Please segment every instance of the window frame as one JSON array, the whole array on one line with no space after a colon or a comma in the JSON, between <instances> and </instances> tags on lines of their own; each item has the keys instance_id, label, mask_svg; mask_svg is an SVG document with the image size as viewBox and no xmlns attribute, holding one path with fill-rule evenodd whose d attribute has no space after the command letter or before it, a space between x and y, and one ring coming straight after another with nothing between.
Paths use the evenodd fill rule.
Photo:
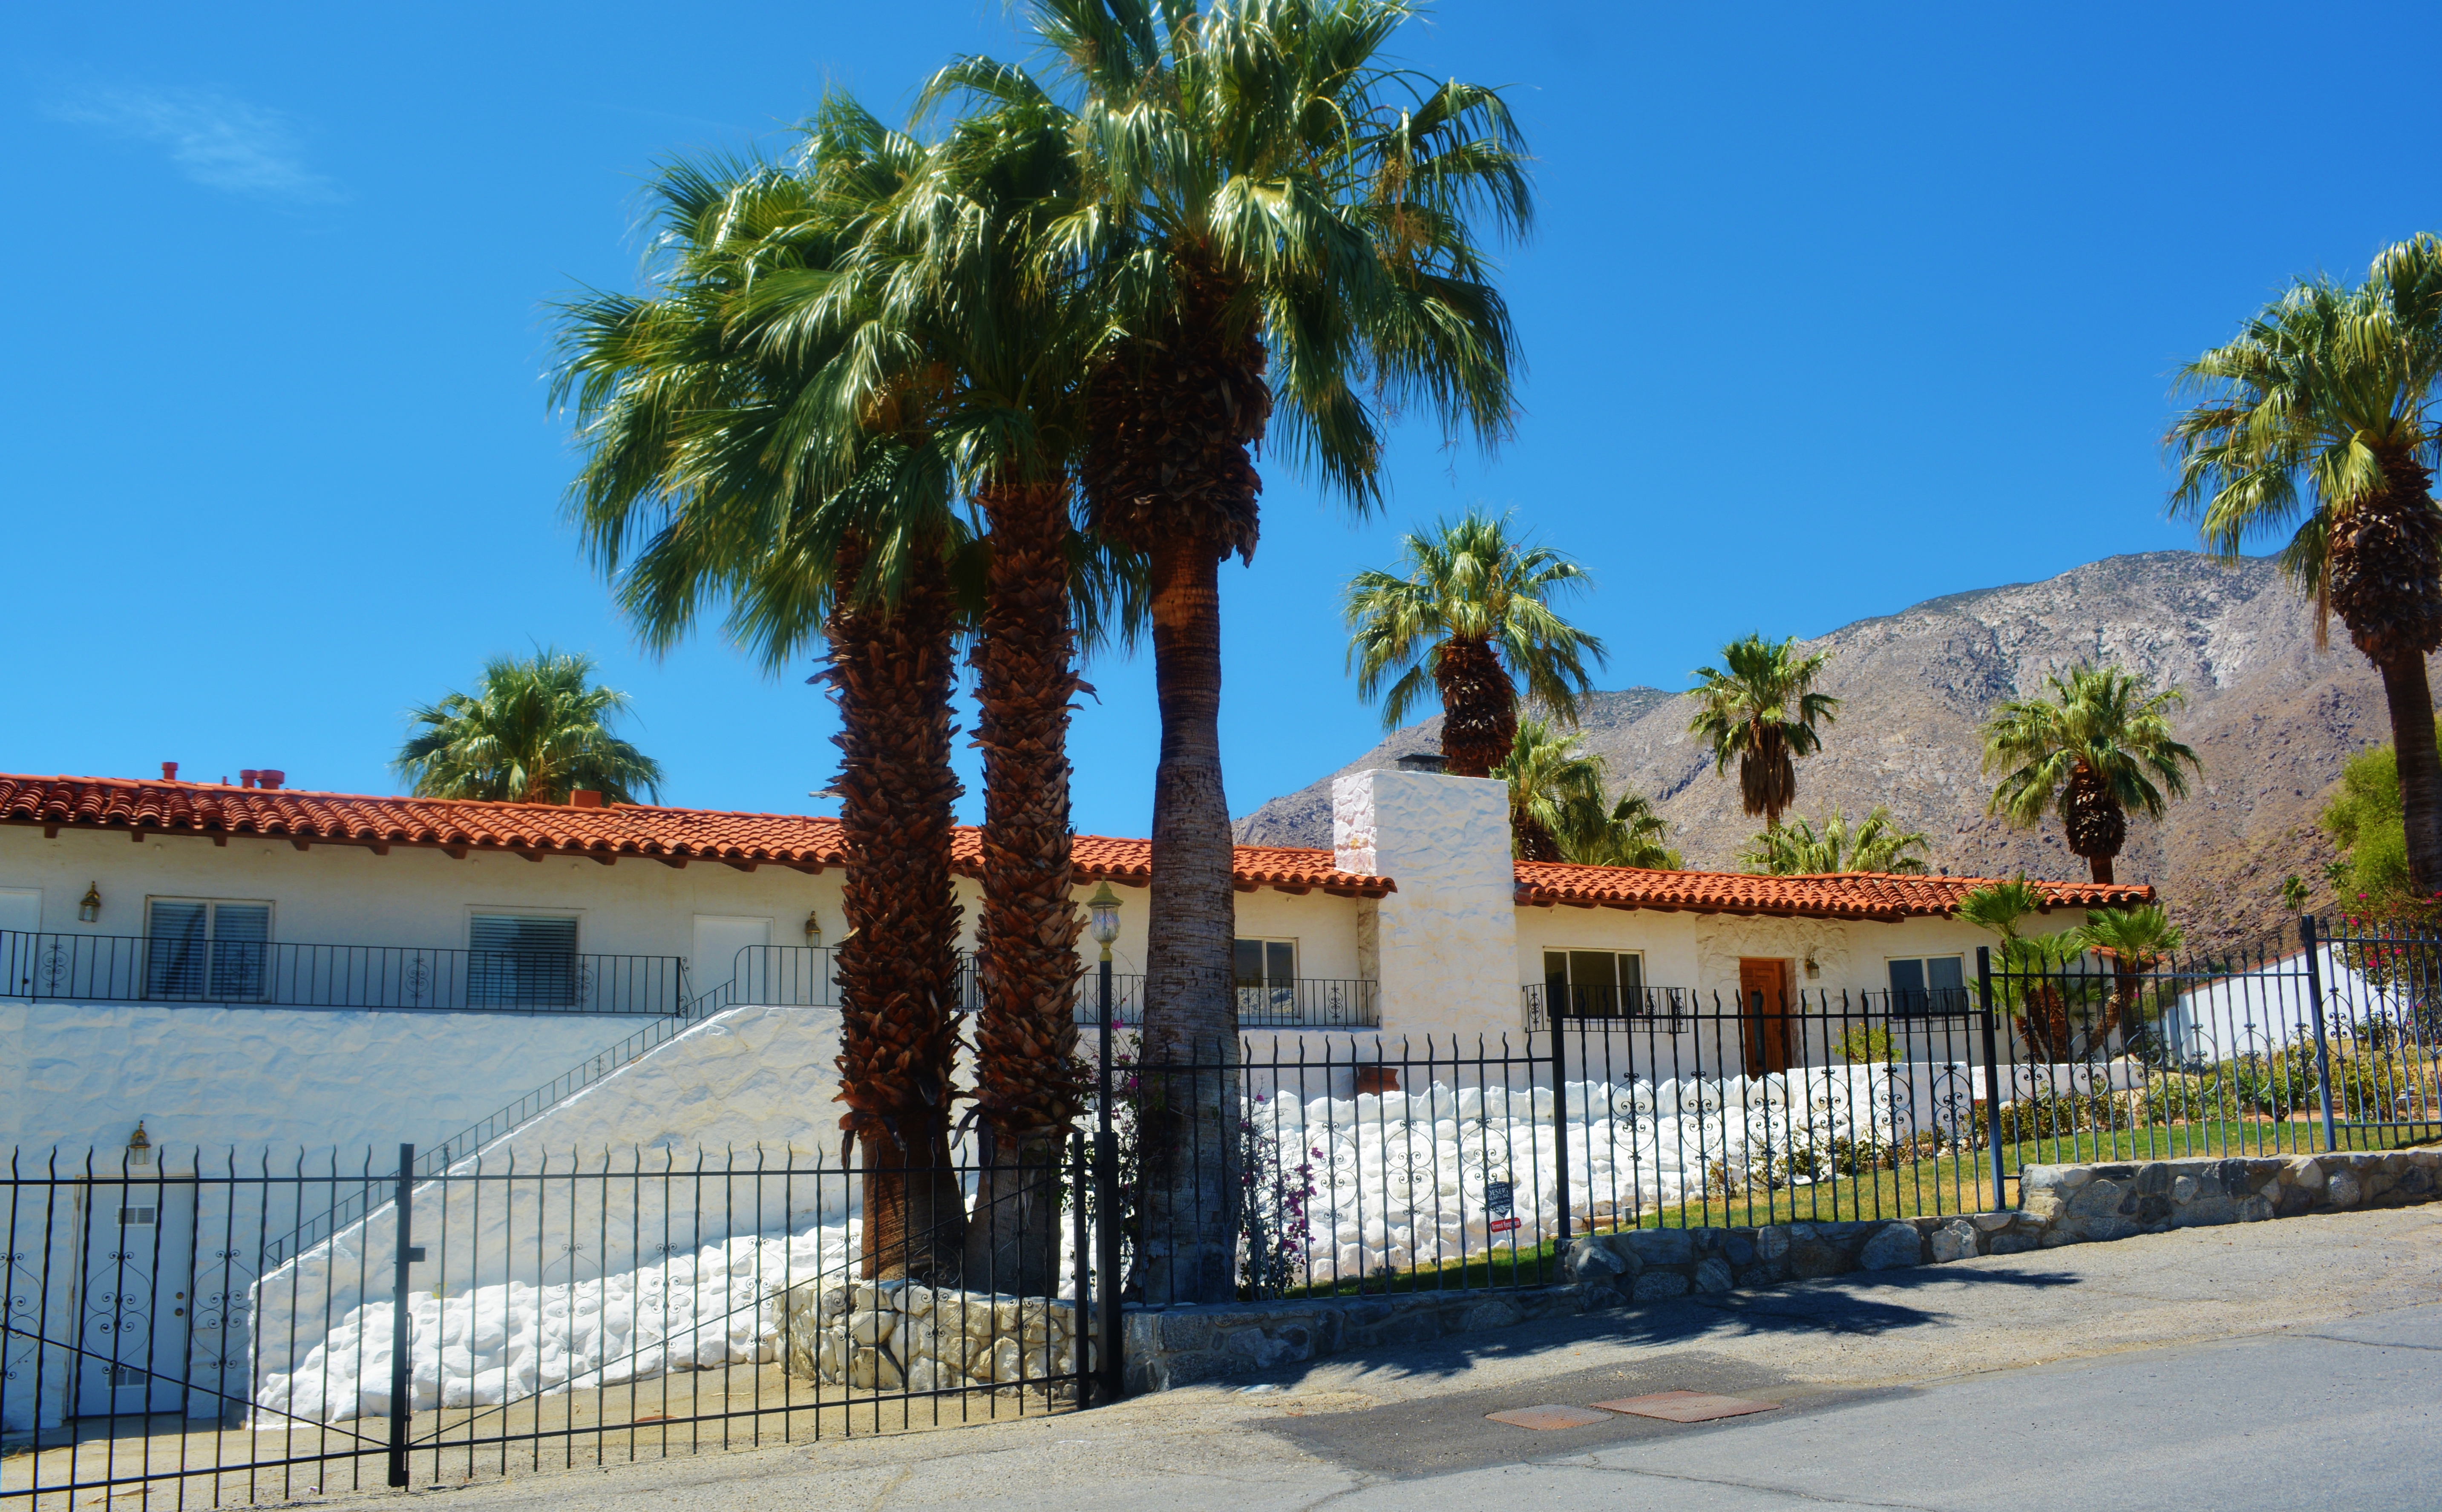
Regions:
<instances>
[{"instance_id":1,"label":"window frame","mask_svg":"<svg viewBox=\"0 0 2442 1512\"><path fill-rule=\"evenodd\" d=\"M1957 1015L1968 1011L1964 951L1885 956L1885 981L1888 993L1888 1016L1895 1018L1922 1018ZM1930 984L1930 965L1936 961L1953 961L1959 965L1959 982L1955 986L1936 986ZM1918 965L1923 985L1911 989L1899 987L1892 979L1892 967L1904 962ZM1913 993L1921 996L1904 1001L1904 994ZM1937 1011L1938 1001L1952 1005ZM1947 998L1937 998L1941 993L1955 994Z\"/></svg>"},{"instance_id":2,"label":"window frame","mask_svg":"<svg viewBox=\"0 0 2442 1512\"><path fill-rule=\"evenodd\" d=\"M149 894L144 898L142 990L145 1000L182 1002L254 1002L268 996L268 956L277 937L277 901L264 898L233 898L180 894ZM156 928L156 908L162 903L196 906L204 909L204 927L200 939L163 935ZM262 938L224 940L220 928L222 908L262 909ZM190 945L199 948L192 959L180 958ZM191 990L182 990L180 982L191 983Z\"/></svg>"},{"instance_id":3,"label":"window frame","mask_svg":"<svg viewBox=\"0 0 2442 1512\"><path fill-rule=\"evenodd\" d=\"M1541 947L1546 1010L1548 1013L1556 993L1571 993L1572 1018L1639 1018L1654 1016L1653 995L1645 977L1647 952L1639 948L1549 946ZM1612 982L1576 984L1573 980L1575 957L1583 956L1608 956L1613 958ZM1609 1011L1584 1011L1589 1005L1576 999L1575 993L1580 988L1589 993L1608 988L1613 997L1594 1000L1592 1007L1608 1008ZM1623 964L1633 961L1633 983L1622 983ZM1561 964L1560 974L1556 976L1552 966L1557 956ZM1675 1004L1669 1017L1676 1018Z\"/></svg>"},{"instance_id":4,"label":"window frame","mask_svg":"<svg viewBox=\"0 0 2442 1512\"><path fill-rule=\"evenodd\" d=\"M507 904L466 904L465 909L465 1000L470 1008L556 1010L579 1009L591 992L591 972L584 966L584 910ZM494 951L477 944L476 928L480 920L541 920L568 923L570 943L563 969L553 959L562 953ZM525 979L519 963L530 954L536 957L533 982Z\"/></svg>"}]
</instances>

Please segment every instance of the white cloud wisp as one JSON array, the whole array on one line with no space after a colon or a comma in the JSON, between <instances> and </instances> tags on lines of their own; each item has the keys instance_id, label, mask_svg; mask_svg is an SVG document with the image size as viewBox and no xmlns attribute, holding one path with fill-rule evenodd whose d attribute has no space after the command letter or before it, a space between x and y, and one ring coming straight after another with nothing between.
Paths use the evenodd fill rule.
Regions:
<instances>
[{"instance_id":1,"label":"white cloud wisp","mask_svg":"<svg viewBox=\"0 0 2442 1512\"><path fill-rule=\"evenodd\" d=\"M167 148L170 159L192 181L211 188L305 202L329 202L342 197L335 183L304 166L297 131L288 117L210 89L143 90L115 87L91 89L54 105L49 113L56 118Z\"/></svg>"}]
</instances>

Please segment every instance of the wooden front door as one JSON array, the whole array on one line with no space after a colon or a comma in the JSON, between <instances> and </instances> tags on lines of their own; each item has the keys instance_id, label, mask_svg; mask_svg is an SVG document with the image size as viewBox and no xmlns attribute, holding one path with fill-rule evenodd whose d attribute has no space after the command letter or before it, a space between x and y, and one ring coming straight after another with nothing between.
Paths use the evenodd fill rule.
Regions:
<instances>
[{"instance_id":1,"label":"wooden front door","mask_svg":"<svg viewBox=\"0 0 2442 1512\"><path fill-rule=\"evenodd\" d=\"M1745 1074L1752 1077L1788 1070L1790 1064L1787 1013L1791 980L1789 960L1775 958L1741 958L1740 964L1740 990Z\"/></svg>"}]
</instances>

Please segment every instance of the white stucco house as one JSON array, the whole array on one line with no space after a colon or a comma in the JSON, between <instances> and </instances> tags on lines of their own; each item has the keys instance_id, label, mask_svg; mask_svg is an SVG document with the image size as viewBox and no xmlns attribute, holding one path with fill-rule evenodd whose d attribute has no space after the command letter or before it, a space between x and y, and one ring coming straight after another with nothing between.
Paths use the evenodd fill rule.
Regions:
<instances>
[{"instance_id":1,"label":"white stucco house","mask_svg":"<svg viewBox=\"0 0 2442 1512\"><path fill-rule=\"evenodd\" d=\"M752 1004L795 1009L809 1034L836 1036L823 941L839 938L842 847L833 819L658 807L458 802L151 779L0 775L0 1035L16 1082L0 1143L115 1146L141 1118L155 1143L356 1148L438 1139L688 1009ZM1514 863L1499 782L1381 769L1341 778L1334 792L1334 850L1239 847L1236 869L1241 1013L1250 1030L1388 1047L1520 1035L1563 990L1582 1011L1637 1016L1703 1008L1736 1014L1785 998L1895 993L1904 1006L1955 1003L1985 936L1952 916L1976 879L1859 875L1785 878ZM1079 836L1074 849L1079 896L1106 881L1140 902L1154 864L1149 841ZM1823 1053L1751 1026L1709 1053L1763 1071ZM2061 928L2095 906L2150 900L2150 888L2046 883ZM1143 915L1124 916L1116 966L1123 980L1138 969ZM970 829L957 851L972 929L978 844Z\"/></svg>"},{"instance_id":2,"label":"white stucco house","mask_svg":"<svg viewBox=\"0 0 2442 1512\"><path fill-rule=\"evenodd\" d=\"M9 1369L36 1387L0 1403L8 1430L136 1410L212 1414L289 1366L247 1343L246 1317L275 1293L289 1321L256 1331L301 1349L372 1293L362 1257L392 1243L386 1175L411 1143L420 1178L444 1171L649 1170L657 1159L691 1170L689 1223L763 1210L767 1155L817 1193L811 1230L847 1241L853 1184L801 1176L837 1156L839 1019L825 942L839 938L843 848L833 819L657 807L455 802L176 781L0 774L0 1143L15 1147L12 1230L48 1235L46 1318L107 1368L34 1368L33 1345L11 1336ZM1514 863L1503 783L1387 769L1337 783L1332 850L1240 847L1234 858L1239 1008L1256 1066L1248 1090L1387 1103L1402 1067L1431 1084L1473 1047L1484 1104L1522 1085L1538 1118L1558 1110L1544 1025L1555 1004L1598 1024L1576 1040L1619 1061L1568 1067L1579 1087L1622 1077L1733 1079L1834 1062L1829 1021L1780 1010L1850 1002L1900 1028L1908 1097L1934 1109L1937 1079L1971 1085L1961 1014L1979 933L1952 916L1974 879L1853 875L1785 878ZM1133 900L1115 956L1123 986L1136 976L1154 858L1149 841L1078 836L1073 854L1079 894L1109 882ZM426 1192L434 1259L403 1260L411 1288L447 1284L446 1257L480 1252L477 1206ZM2056 928L2151 890L2047 883ZM956 854L972 928L979 837L963 831ZM648 1263L642 1249L584 1260L592 1270ZM534 1283L563 1262L536 1249Z\"/></svg>"}]
</instances>

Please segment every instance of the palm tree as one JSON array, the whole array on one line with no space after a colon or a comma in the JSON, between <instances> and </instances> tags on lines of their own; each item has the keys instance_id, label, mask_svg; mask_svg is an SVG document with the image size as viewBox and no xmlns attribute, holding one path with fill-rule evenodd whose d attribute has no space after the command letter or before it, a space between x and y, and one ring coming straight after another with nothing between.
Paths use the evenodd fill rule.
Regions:
<instances>
[{"instance_id":1,"label":"palm tree","mask_svg":"<svg viewBox=\"0 0 2442 1512\"><path fill-rule=\"evenodd\" d=\"M1043 256L1055 223L1074 207L1080 190L1066 114L1046 99L1021 91L957 122L862 252L858 279L873 290L878 312L860 346L866 367L841 393L856 411L885 402L902 387L939 390L938 429L991 536L985 596L974 665L986 794L977 973L985 1003L975 1025L978 1111L988 1155L968 1247L968 1270L1007 1290L1048 1284L1057 1259L1061 1192L1057 1167L1081 1103L1074 1015L1083 917L1072 902L1067 724L1078 680L1071 591L1071 481L1085 425L1083 404L1092 306L1080 299L1079 269ZM773 301L775 319L834 297L811 286Z\"/></svg>"},{"instance_id":2,"label":"palm tree","mask_svg":"<svg viewBox=\"0 0 2442 1512\"><path fill-rule=\"evenodd\" d=\"M1513 852L1519 860L1679 870L1683 864L1678 852L1664 846L1665 824L1644 796L1629 792L1606 808L1602 758L1576 748L1574 738L1555 733L1545 720L1528 720L1520 722L1509 757L1492 773L1510 784Z\"/></svg>"},{"instance_id":3,"label":"palm tree","mask_svg":"<svg viewBox=\"0 0 2442 1512\"><path fill-rule=\"evenodd\" d=\"M2124 845L2128 811L2161 819L2170 799L2185 796L2189 771L2201 771L2194 749L2171 738L2168 713L2184 700L2177 687L2154 693L2144 679L2112 668L2082 664L2047 679L2052 696L2000 704L1984 726L1984 771L2008 768L1987 807L2020 826L2034 827L2047 812L2059 812L2070 851L2087 860L2095 883L2113 883L2113 860Z\"/></svg>"},{"instance_id":4,"label":"palm tree","mask_svg":"<svg viewBox=\"0 0 2442 1512\"><path fill-rule=\"evenodd\" d=\"M957 782L951 766L949 702L960 616L948 579L963 534L950 505L950 477L917 392L845 425L834 410L811 429L800 419L825 397L864 310L855 303L780 332L748 303L771 282L837 285L861 236L925 163L917 143L883 131L848 100L830 100L814 121L795 166L674 163L657 177L659 266L651 298L593 294L564 306L556 400L574 395L585 458L570 497L571 513L647 645L665 651L689 630L705 602L726 600L729 635L775 670L820 636L840 717L838 794L847 862L842 902L848 927L835 953L842 1005L842 1127L865 1147L865 1272L957 1281L967 1220L948 1145L957 1049L957 905L951 865Z\"/></svg>"},{"instance_id":5,"label":"palm tree","mask_svg":"<svg viewBox=\"0 0 2442 1512\"><path fill-rule=\"evenodd\" d=\"M1382 698L1385 728L1400 727L1432 687L1443 707L1442 749L1451 775L1485 776L1511 756L1519 726L1519 687L1563 723L1575 724L1577 696L1593 688L1585 662L1605 659L1600 640L1562 620L1550 607L1552 596L1590 582L1583 567L1558 552L1512 538L1509 519L1474 512L1403 538L1404 576L1370 569L1358 574L1347 589L1344 615L1353 633L1348 658L1358 673L1360 697Z\"/></svg>"},{"instance_id":6,"label":"palm tree","mask_svg":"<svg viewBox=\"0 0 2442 1512\"><path fill-rule=\"evenodd\" d=\"M2442 374L2442 237L2428 233L2391 246L2375 259L2366 283L2351 289L2321 277L2302 281L2250 319L2238 337L2182 368L2183 388L2201 397L2168 431L2181 468L2171 512L2196 519L2206 548L2233 556L2252 536L2290 530L2279 562L2292 582L2314 597L2320 618L2336 613L2382 680L2398 758L2412 884L2419 897L2442 890L2442 768L2425 658L2442 643L2442 522L2429 491L2442 439L2433 402Z\"/></svg>"},{"instance_id":7,"label":"palm tree","mask_svg":"<svg viewBox=\"0 0 2442 1512\"><path fill-rule=\"evenodd\" d=\"M1792 824L1766 829L1755 837L1739 856L1752 870L1766 875L1814 875L1844 873L1923 875L1928 865L1920 853L1930 846L1925 832L1899 830L1886 807L1877 806L1851 832L1845 813L1835 811L1825 818L1820 829L1802 816Z\"/></svg>"},{"instance_id":8,"label":"palm tree","mask_svg":"<svg viewBox=\"0 0 2442 1512\"><path fill-rule=\"evenodd\" d=\"M2076 1059L2077 1021L2075 1010L2091 995L2091 975L2079 970L2088 946L2079 930L2040 937L2021 933L2022 920L2050 906L2045 893L2022 878L1985 884L1964 894L1956 907L1957 918L2000 937L1992 990L2006 1013L2015 1020L2031 1049L2050 1063Z\"/></svg>"},{"instance_id":9,"label":"palm tree","mask_svg":"<svg viewBox=\"0 0 2442 1512\"><path fill-rule=\"evenodd\" d=\"M590 683L596 665L590 656L545 647L529 657L497 657L486 661L475 694L452 692L438 702L410 710L411 734L393 763L421 797L564 803L576 789L599 792L607 803L636 804L639 792L656 800L664 771L632 744L610 734L610 726L630 707L626 694Z\"/></svg>"},{"instance_id":10,"label":"palm tree","mask_svg":"<svg viewBox=\"0 0 2442 1512\"><path fill-rule=\"evenodd\" d=\"M1092 375L1083 482L1095 530L1148 556L1162 736L1152 822L1154 860L1146 949L1146 1048L1153 1057L1236 1056L1231 837L1219 755L1220 642L1217 563L1230 553L1252 557L1260 483L1250 454L1277 415L1289 451L1362 511L1376 503L1384 438L1369 393L1394 408L1417 402L1489 443L1506 431L1512 410L1513 333L1480 244L1479 223L1522 233L1531 210L1522 146L1497 92L1388 68L1376 55L1411 11L1404 0L1250 0L1200 11L1175 0L1035 0L1032 12L1076 106L1069 122L1084 192L1074 213L1045 228L1048 257L1089 264L1106 322ZM1235 1197L1227 1116L1237 1095L1227 1069L1172 1102L1143 1131L1155 1165L1147 1224L1149 1293L1184 1302L1234 1296ZM1019 69L971 59L937 77L932 96L961 90L1032 110L1048 97Z\"/></svg>"},{"instance_id":11,"label":"palm tree","mask_svg":"<svg viewBox=\"0 0 2442 1512\"><path fill-rule=\"evenodd\" d=\"M1828 650L1798 657L1794 637L1775 644L1752 634L1722 648L1725 671L1708 666L1697 669L1699 710L1688 729L1710 742L1718 774L1725 774L1733 758L1738 761L1744 812L1765 817L1767 829L1778 827L1780 815L1795 803L1795 758L1814 753L1821 745L1817 723L1833 723L1840 700L1813 690L1832 657Z\"/></svg>"},{"instance_id":12,"label":"palm tree","mask_svg":"<svg viewBox=\"0 0 2442 1512\"><path fill-rule=\"evenodd\" d=\"M2183 937L2160 905L2141 905L2127 909L2103 909L2088 912L2087 924L2075 933L2086 947L2108 960L2115 979L2107 1011L2096 1035L2096 1044L2103 1044L2116 1028L2134 1022L2139 1012L2142 976L2183 944Z\"/></svg>"}]
</instances>

